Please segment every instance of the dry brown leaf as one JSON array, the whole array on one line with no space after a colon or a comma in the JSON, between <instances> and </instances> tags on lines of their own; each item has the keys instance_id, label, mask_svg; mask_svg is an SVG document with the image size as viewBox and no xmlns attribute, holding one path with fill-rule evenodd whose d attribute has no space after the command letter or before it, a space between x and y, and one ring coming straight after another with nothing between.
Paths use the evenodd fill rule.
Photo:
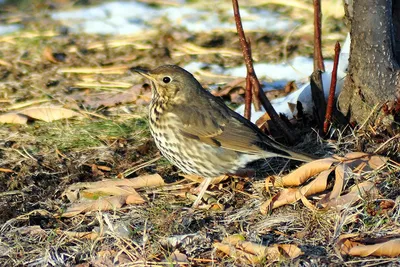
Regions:
<instances>
[{"instance_id":1,"label":"dry brown leaf","mask_svg":"<svg viewBox=\"0 0 400 267\"><path fill-rule=\"evenodd\" d=\"M53 54L53 52L51 48L50 47L46 47L43 52L43 57L47 60L53 63L58 63L58 62L55 58Z\"/></svg>"},{"instance_id":2,"label":"dry brown leaf","mask_svg":"<svg viewBox=\"0 0 400 267\"><path fill-rule=\"evenodd\" d=\"M11 173L15 172L14 171L10 169L4 168L0 168L0 172Z\"/></svg>"},{"instance_id":3,"label":"dry brown leaf","mask_svg":"<svg viewBox=\"0 0 400 267\"><path fill-rule=\"evenodd\" d=\"M364 197L374 198L378 197L379 193L378 189L375 187L374 183L366 181L359 184L353 186L350 190L350 192L344 195L337 198L331 200L325 203L324 206L329 209L329 208L333 207L340 210L349 207L356 202L361 199L366 198Z\"/></svg>"},{"instance_id":4,"label":"dry brown leaf","mask_svg":"<svg viewBox=\"0 0 400 267\"><path fill-rule=\"evenodd\" d=\"M353 241L346 237L341 237L338 245L341 253L353 256L367 257L368 256L379 256L396 257L400 257L400 238L390 240L383 242L371 245L366 245L362 243L362 240ZM371 243L371 239L368 239L369 243Z\"/></svg>"},{"instance_id":5,"label":"dry brown leaf","mask_svg":"<svg viewBox=\"0 0 400 267\"><path fill-rule=\"evenodd\" d=\"M344 160L348 160L361 158L369 155L369 154L362 152L351 152L345 155Z\"/></svg>"},{"instance_id":6,"label":"dry brown leaf","mask_svg":"<svg viewBox=\"0 0 400 267\"><path fill-rule=\"evenodd\" d=\"M298 89L295 83L295 81L289 81L285 86L285 87L281 89L277 89L266 91L265 94L270 101L279 98L284 97L291 93L296 91Z\"/></svg>"},{"instance_id":7,"label":"dry brown leaf","mask_svg":"<svg viewBox=\"0 0 400 267\"><path fill-rule=\"evenodd\" d=\"M84 213L92 211L104 211L117 209L121 207L126 203L126 196L110 196L112 197L107 197L103 198L93 201L87 201L79 203L72 204L63 214L60 215L63 217L72 217L81 213Z\"/></svg>"},{"instance_id":8,"label":"dry brown leaf","mask_svg":"<svg viewBox=\"0 0 400 267\"><path fill-rule=\"evenodd\" d=\"M276 195L264 203L260 207L261 214L265 214L271 210L284 205L294 203L300 199L307 196L313 195L320 192L324 191L327 187L327 183L329 175L332 171L332 169L327 170L323 171L312 181L308 184L300 188L288 188L281 191ZM303 199L303 203L310 208L309 203Z\"/></svg>"},{"instance_id":9,"label":"dry brown leaf","mask_svg":"<svg viewBox=\"0 0 400 267\"><path fill-rule=\"evenodd\" d=\"M302 254L301 250L297 246L288 244L275 244L270 247L268 247L258 244L252 242L244 241L244 237L240 235L233 235L227 237L223 239L221 243L215 243L214 246L215 247L231 257L241 262L244 262L252 264L256 264L261 262L266 259L269 261L276 261L283 257L288 257L292 259L297 257ZM285 256L280 252L285 252Z\"/></svg>"},{"instance_id":10,"label":"dry brown leaf","mask_svg":"<svg viewBox=\"0 0 400 267\"><path fill-rule=\"evenodd\" d=\"M303 254L303 253L299 247L295 245L289 244L274 244L273 247L269 248L268 249L268 259L271 260L278 261L281 256L288 257L291 259L294 259ZM283 251L287 254L286 255L282 255L281 251ZM273 255L277 255L279 257L273 257Z\"/></svg>"},{"instance_id":11,"label":"dry brown leaf","mask_svg":"<svg viewBox=\"0 0 400 267\"><path fill-rule=\"evenodd\" d=\"M345 164L339 164L335 169L335 180L334 185L330 193L329 191L318 203L318 206L325 207L326 207L326 203L331 201L334 199L338 198L342 192L343 188L349 177L349 173L351 172L350 168Z\"/></svg>"},{"instance_id":12,"label":"dry brown leaf","mask_svg":"<svg viewBox=\"0 0 400 267\"><path fill-rule=\"evenodd\" d=\"M29 226L17 228L18 229L18 233L22 235L27 235L36 236L42 238L48 237L47 236L47 232L38 225L33 225L35 226Z\"/></svg>"},{"instance_id":13,"label":"dry brown leaf","mask_svg":"<svg viewBox=\"0 0 400 267\"><path fill-rule=\"evenodd\" d=\"M388 159L389 158L385 157L374 155L376 156L372 156L368 162L368 166L372 169L375 170L379 169L385 165L387 163Z\"/></svg>"},{"instance_id":14,"label":"dry brown leaf","mask_svg":"<svg viewBox=\"0 0 400 267\"><path fill-rule=\"evenodd\" d=\"M141 204L145 203L145 201L139 194L135 192L136 193L132 194L126 195L126 198L125 203L129 205L130 204Z\"/></svg>"},{"instance_id":15,"label":"dry brown leaf","mask_svg":"<svg viewBox=\"0 0 400 267\"><path fill-rule=\"evenodd\" d=\"M235 248L235 246L227 244L219 243L214 243L214 247L219 250L223 252L239 262L243 262L247 263L254 264L261 262L263 258L256 255L253 255L249 253L242 251L239 249Z\"/></svg>"},{"instance_id":16,"label":"dry brown leaf","mask_svg":"<svg viewBox=\"0 0 400 267\"><path fill-rule=\"evenodd\" d=\"M154 174L133 178L134 179L113 180L88 183L80 183L72 185L63 193L63 197L67 197L72 202L74 202L81 198L89 199L76 204L72 204L62 216L65 217L71 217L81 213L100 210L109 210L119 208L126 204L141 204L146 201L136 192L135 188L138 188L150 186L164 185L164 182L160 175Z\"/></svg>"},{"instance_id":17,"label":"dry brown leaf","mask_svg":"<svg viewBox=\"0 0 400 267\"><path fill-rule=\"evenodd\" d=\"M80 192L80 196L83 198L91 199L95 199L99 196L114 195L121 196L123 195L138 194L134 188L126 186L114 186L110 187L101 187L95 188L85 189Z\"/></svg>"},{"instance_id":18,"label":"dry brown leaf","mask_svg":"<svg viewBox=\"0 0 400 267\"><path fill-rule=\"evenodd\" d=\"M133 103L147 104L151 98L151 90L147 85L147 87L140 84L134 86L130 89L118 94L112 93L107 93L99 95L92 96L88 96L85 94L76 96L74 99L77 100L82 100L83 104L92 108L98 108L102 106L106 107L110 107L122 104Z\"/></svg>"},{"instance_id":19,"label":"dry brown leaf","mask_svg":"<svg viewBox=\"0 0 400 267\"><path fill-rule=\"evenodd\" d=\"M260 117L256 122L256 124L255 122L256 126L260 128L270 120L271 120L271 119L268 113L266 113Z\"/></svg>"},{"instance_id":20,"label":"dry brown leaf","mask_svg":"<svg viewBox=\"0 0 400 267\"><path fill-rule=\"evenodd\" d=\"M274 185L277 186L297 186L302 184L310 178L315 175L321 172L330 168L334 162L338 162L338 160L331 158L322 159L313 161L309 163L303 165L294 171L283 177L279 179L276 179Z\"/></svg>"},{"instance_id":21,"label":"dry brown leaf","mask_svg":"<svg viewBox=\"0 0 400 267\"><path fill-rule=\"evenodd\" d=\"M212 91L212 93L214 96L218 96L220 97L228 95L234 88L241 88L243 89L245 85L245 79L243 78L238 78L227 84L220 90L216 91Z\"/></svg>"},{"instance_id":22,"label":"dry brown leaf","mask_svg":"<svg viewBox=\"0 0 400 267\"><path fill-rule=\"evenodd\" d=\"M105 180L96 182L82 183L77 183L70 186L65 192L71 192L76 190L85 189L107 188L108 187L121 187L125 186L130 187L136 189L146 187L161 186L165 185L163 178L158 174L153 174L149 175L145 175L129 179L125 179Z\"/></svg>"},{"instance_id":23,"label":"dry brown leaf","mask_svg":"<svg viewBox=\"0 0 400 267\"><path fill-rule=\"evenodd\" d=\"M226 237L222 240L222 243L227 243L232 245L236 245L238 243L242 241L245 241L245 237L243 235L237 234L233 234L235 235L231 235Z\"/></svg>"},{"instance_id":24,"label":"dry brown leaf","mask_svg":"<svg viewBox=\"0 0 400 267\"><path fill-rule=\"evenodd\" d=\"M40 107L34 107L23 110L18 112L19 113L25 115L34 119L42 120L48 122L50 122L56 120L65 119L77 116L81 116L81 114L72 110L63 108L64 107L50 106L42 106Z\"/></svg>"},{"instance_id":25,"label":"dry brown leaf","mask_svg":"<svg viewBox=\"0 0 400 267\"><path fill-rule=\"evenodd\" d=\"M176 250L170 255L170 259L174 264L174 266L180 266L184 265L186 266L188 262L188 259L186 255L180 252L178 251L180 250Z\"/></svg>"},{"instance_id":26,"label":"dry brown leaf","mask_svg":"<svg viewBox=\"0 0 400 267\"><path fill-rule=\"evenodd\" d=\"M16 113L15 113L11 112L13 113L9 113L1 114L0 117L0 123L4 123L19 124L27 124L28 119L26 116Z\"/></svg>"}]
</instances>

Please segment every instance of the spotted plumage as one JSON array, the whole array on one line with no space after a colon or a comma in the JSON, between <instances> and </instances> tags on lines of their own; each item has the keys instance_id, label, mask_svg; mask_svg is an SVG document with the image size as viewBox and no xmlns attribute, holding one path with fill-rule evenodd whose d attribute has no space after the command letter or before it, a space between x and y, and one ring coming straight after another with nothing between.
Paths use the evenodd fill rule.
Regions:
<instances>
[{"instance_id":1,"label":"spotted plumage","mask_svg":"<svg viewBox=\"0 0 400 267\"><path fill-rule=\"evenodd\" d=\"M200 84L189 72L175 65L165 65L150 71L135 70L150 80L152 89L152 98L149 110L149 122L151 133L158 148L167 159L186 173L202 176L206 179L202 187L203 194L212 178L225 174L233 174L251 162L262 158L281 157L304 161L311 161L310 157L291 150L276 142L264 134L252 123L226 106L221 100L204 89ZM201 196L201 192L195 203L197 205Z\"/></svg>"}]
</instances>

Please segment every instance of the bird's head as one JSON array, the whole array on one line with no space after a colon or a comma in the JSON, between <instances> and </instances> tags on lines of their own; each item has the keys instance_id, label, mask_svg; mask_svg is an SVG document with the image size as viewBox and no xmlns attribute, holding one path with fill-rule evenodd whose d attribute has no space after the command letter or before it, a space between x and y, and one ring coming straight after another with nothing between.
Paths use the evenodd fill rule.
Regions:
<instances>
[{"instance_id":1,"label":"bird's head","mask_svg":"<svg viewBox=\"0 0 400 267\"><path fill-rule=\"evenodd\" d=\"M131 69L140 74L150 80L152 89L154 94L159 95L162 99L166 99L170 101L178 103L181 101L191 100L189 99L195 95L192 95L200 89L198 88L202 88L198 81L190 73L176 65L164 65L152 70L146 70L135 68Z\"/></svg>"}]
</instances>

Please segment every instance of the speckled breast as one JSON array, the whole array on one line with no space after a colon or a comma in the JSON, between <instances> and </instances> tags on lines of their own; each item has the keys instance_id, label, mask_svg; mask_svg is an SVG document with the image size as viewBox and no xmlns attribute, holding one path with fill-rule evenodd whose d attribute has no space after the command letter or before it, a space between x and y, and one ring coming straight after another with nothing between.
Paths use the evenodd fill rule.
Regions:
<instances>
[{"instance_id":1,"label":"speckled breast","mask_svg":"<svg viewBox=\"0 0 400 267\"><path fill-rule=\"evenodd\" d=\"M180 120L174 113L163 112L152 103L150 107L149 122L151 133L159 150L169 161L186 173L191 174L195 174L204 177L215 177L229 173L234 173L239 169L245 166L247 162L243 162L241 153L229 150L219 147L214 147L195 139L188 138L181 134L182 125L180 125Z\"/></svg>"}]
</instances>

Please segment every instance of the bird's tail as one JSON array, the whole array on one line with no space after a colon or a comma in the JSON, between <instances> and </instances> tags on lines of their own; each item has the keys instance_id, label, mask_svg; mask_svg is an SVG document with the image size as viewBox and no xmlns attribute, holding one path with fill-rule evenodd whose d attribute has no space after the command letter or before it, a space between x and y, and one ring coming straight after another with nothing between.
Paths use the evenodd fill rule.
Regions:
<instances>
[{"instance_id":1,"label":"bird's tail","mask_svg":"<svg viewBox=\"0 0 400 267\"><path fill-rule=\"evenodd\" d=\"M286 147L283 145L278 143L272 139L268 137L268 142L265 142L265 152L267 153L266 157L281 157L289 159L291 159L304 162L310 162L319 158L317 157L293 150L294 149Z\"/></svg>"}]
</instances>

